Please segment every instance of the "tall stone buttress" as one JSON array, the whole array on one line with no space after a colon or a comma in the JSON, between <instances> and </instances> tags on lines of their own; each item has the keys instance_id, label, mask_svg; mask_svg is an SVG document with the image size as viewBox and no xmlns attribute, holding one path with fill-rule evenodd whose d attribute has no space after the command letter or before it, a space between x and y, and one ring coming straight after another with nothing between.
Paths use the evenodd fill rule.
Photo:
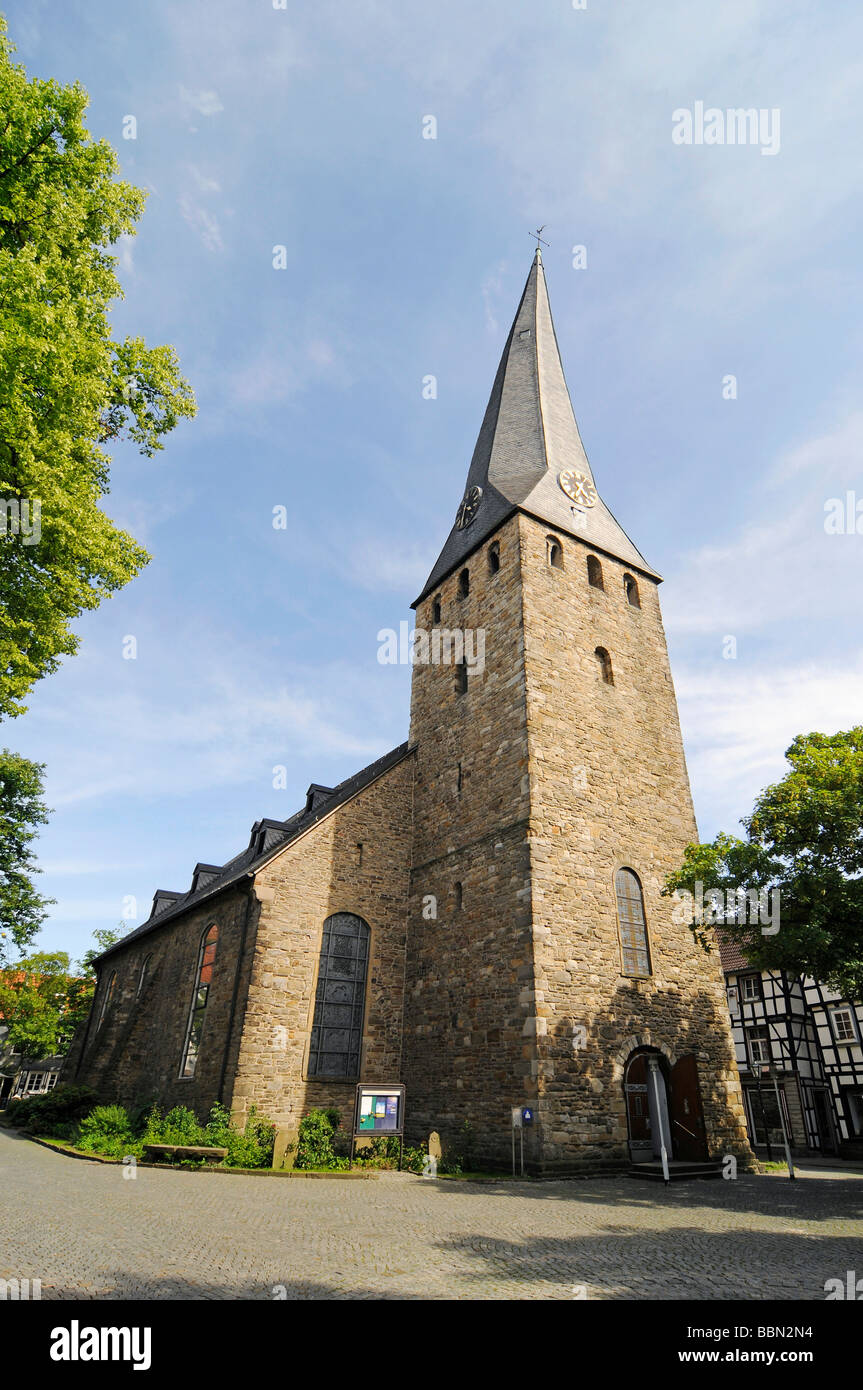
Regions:
<instances>
[{"instance_id":1,"label":"tall stone buttress","mask_svg":"<svg viewBox=\"0 0 863 1390\"><path fill-rule=\"evenodd\" d=\"M542 261L538 250L495 379L455 523L415 607L417 629L467 632L468 657L480 651L475 634L484 632L484 663L459 669L443 660L414 665L410 741L416 752L413 849L408 927L402 1078L407 1082L409 1126L416 1138L436 1128L474 1162L509 1162L513 1106L532 1110L524 1151L534 1172L585 1171L653 1157L664 1143L671 1159L750 1158L718 955L705 955L659 891L697 833L658 597L659 579L599 497L574 417L552 322Z\"/></svg>"}]
</instances>

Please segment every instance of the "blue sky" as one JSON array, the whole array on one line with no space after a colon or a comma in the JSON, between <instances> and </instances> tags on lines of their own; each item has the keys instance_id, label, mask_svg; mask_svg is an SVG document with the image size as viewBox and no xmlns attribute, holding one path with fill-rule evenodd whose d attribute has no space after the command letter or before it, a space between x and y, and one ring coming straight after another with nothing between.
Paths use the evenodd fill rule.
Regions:
<instances>
[{"instance_id":1,"label":"blue sky","mask_svg":"<svg viewBox=\"0 0 863 1390\"><path fill-rule=\"evenodd\" d=\"M81 81L90 94L89 128L118 148L124 175L150 192L137 237L119 248L125 297L112 314L116 331L176 345L201 407L153 461L119 447L105 510L152 551L150 567L79 626L81 651L35 689L26 715L5 726L4 743L45 763L52 819L39 840L43 891L58 899L38 945L81 954L94 928L143 920L155 888L186 889L195 861L222 862L243 847L255 818L291 814L311 781L332 785L407 737L409 669L377 663L377 632L406 618L451 525L501 348L531 263L530 229L545 222L547 277L561 350L583 438L603 497L666 582L661 593L701 834L734 828L760 788L783 773L783 751L796 732L850 727L863 711L863 643L859 624L862 536L825 533L825 501L863 490L860 132L863 127L863 9L835 0L664 0L664 4L507 0L295 3L274 10L272 0L6 0L10 35L31 75ZM780 147L673 144L672 112L695 105L780 110ZM273 530L272 507L287 507L287 529ZM737 399L722 399L725 375L737 376ZM437 399L422 398L427 374L438 377ZM137 660L123 659L125 636L137 638ZM273 789L275 766L287 766L287 788ZM286 270L272 268L275 245L286 247ZM587 267L573 268L575 245L587 247ZM737 638L737 659L723 658L725 637ZM122 138L127 115L137 120L137 139ZM438 138L422 138L431 114Z\"/></svg>"}]
</instances>

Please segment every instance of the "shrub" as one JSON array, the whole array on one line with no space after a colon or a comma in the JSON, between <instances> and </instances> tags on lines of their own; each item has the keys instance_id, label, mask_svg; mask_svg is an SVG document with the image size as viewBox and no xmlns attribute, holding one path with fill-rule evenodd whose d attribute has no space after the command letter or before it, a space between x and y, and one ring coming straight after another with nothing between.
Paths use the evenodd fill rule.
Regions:
<instances>
[{"instance_id":1,"label":"shrub","mask_svg":"<svg viewBox=\"0 0 863 1390\"><path fill-rule=\"evenodd\" d=\"M92 1109L97 1098L94 1090L90 1087L61 1084L43 1095L32 1096L12 1101L5 1112L7 1121L14 1126L28 1128L32 1133L53 1134L57 1127L65 1127L81 1118Z\"/></svg>"},{"instance_id":2,"label":"shrub","mask_svg":"<svg viewBox=\"0 0 863 1390\"><path fill-rule=\"evenodd\" d=\"M274 1149L275 1126L258 1115L255 1106L251 1107L243 1129L239 1130L233 1125L230 1112L222 1105L218 1104L212 1108L206 1130L207 1144L228 1149L225 1164L229 1166L256 1168L270 1166Z\"/></svg>"},{"instance_id":3,"label":"shrub","mask_svg":"<svg viewBox=\"0 0 863 1390\"><path fill-rule=\"evenodd\" d=\"M296 1163L295 1167L299 1169L320 1168L330 1170L340 1170L349 1167L349 1158L336 1153L334 1141L340 1121L340 1113L333 1109L325 1111L313 1109L300 1121Z\"/></svg>"},{"instance_id":4,"label":"shrub","mask_svg":"<svg viewBox=\"0 0 863 1390\"><path fill-rule=\"evenodd\" d=\"M91 1113L80 1121L77 1129L76 1144L85 1150L113 1157L123 1157L132 1153L140 1157L143 1150L143 1144L135 1138L131 1120L124 1107L117 1105L97 1106Z\"/></svg>"},{"instance_id":5,"label":"shrub","mask_svg":"<svg viewBox=\"0 0 863 1390\"><path fill-rule=\"evenodd\" d=\"M174 1145L206 1145L209 1141L204 1130L191 1110L183 1106L173 1107L163 1118L158 1107L154 1106L147 1116L142 1142L147 1143Z\"/></svg>"}]
</instances>

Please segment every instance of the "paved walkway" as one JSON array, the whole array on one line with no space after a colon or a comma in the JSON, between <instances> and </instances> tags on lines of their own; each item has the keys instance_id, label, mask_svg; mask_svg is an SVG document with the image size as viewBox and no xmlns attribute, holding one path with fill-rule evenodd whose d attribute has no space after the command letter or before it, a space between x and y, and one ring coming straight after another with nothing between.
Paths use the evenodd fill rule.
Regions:
<instances>
[{"instance_id":1,"label":"paved walkway","mask_svg":"<svg viewBox=\"0 0 863 1390\"><path fill-rule=\"evenodd\" d=\"M271 1299L366 1298L571 1299L580 1285L589 1299L824 1299L824 1281L863 1269L863 1175L805 1171L794 1184L777 1175L663 1186L621 1178L566 1182L483 1185L389 1174L367 1181L287 1179L139 1169L135 1180L123 1179L122 1168L70 1159L0 1129L0 1278L40 1278L43 1298Z\"/></svg>"}]
</instances>

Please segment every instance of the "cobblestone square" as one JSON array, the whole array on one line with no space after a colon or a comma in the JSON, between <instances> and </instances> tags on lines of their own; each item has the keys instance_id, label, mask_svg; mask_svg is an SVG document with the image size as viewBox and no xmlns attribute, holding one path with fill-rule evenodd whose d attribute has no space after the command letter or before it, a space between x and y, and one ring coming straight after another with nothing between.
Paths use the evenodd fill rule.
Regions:
<instances>
[{"instance_id":1,"label":"cobblestone square","mask_svg":"<svg viewBox=\"0 0 863 1390\"><path fill-rule=\"evenodd\" d=\"M43 1299L531 1299L573 1299L582 1285L587 1299L825 1300L824 1281L863 1269L863 1174L812 1168L793 1183L778 1175L673 1185L669 1188L625 1178L486 1185L386 1173L372 1180L278 1178L139 1169L134 1179L124 1179L122 1167L70 1159L7 1131L0 1131L0 1278L40 1278Z\"/></svg>"}]
</instances>

